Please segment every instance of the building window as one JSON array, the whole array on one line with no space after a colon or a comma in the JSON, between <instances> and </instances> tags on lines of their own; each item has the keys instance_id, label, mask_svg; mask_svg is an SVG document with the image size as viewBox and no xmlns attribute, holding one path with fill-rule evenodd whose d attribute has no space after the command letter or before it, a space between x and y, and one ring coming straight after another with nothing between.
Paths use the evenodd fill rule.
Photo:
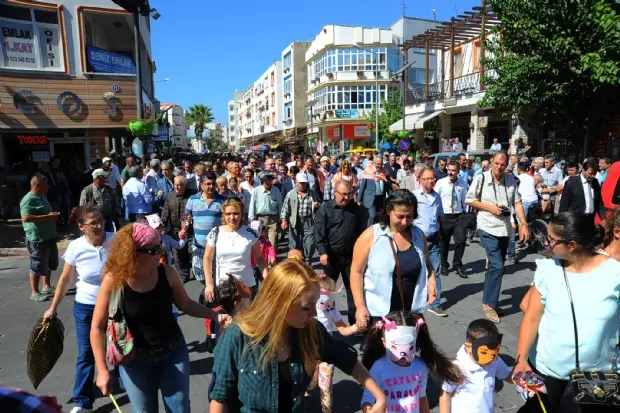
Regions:
<instances>
[{"instance_id":1,"label":"building window","mask_svg":"<svg viewBox=\"0 0 620 413\"><path fill-rule=\"evenodd\" d=\"M463 74L463 66L464 64L462 48L459 48L454 50L454 71L455 77L460 76Z\"/></svg>"},{"instance_id":2,"label":"building window","mask_svg":"<svg viewBox=\"0 0 620 413\"><path fill-rule=\"evenodd\" d=\"M291 67L291 56L292 58L291 52L288 52L283 58L283 69L287 69Z\"/></svg>"},{"instance_id":3,"label":"building window","mask_svg":"<svg viewBox=\"0 0 620 413\"><path fill-rule=\"evenodd\" d=\"M426 76L425 78L426 73L425 69L409 69L409 79L410 83L415 84L426 84ZM434 75L434 71L429 69L429 84L435 83Z\"/></svg>"},{"instance_id":4,"label":"building window","mask_svg":"<svg viewBox=\"0 0 620 413\"><path fill-rule=\"evenodd\" d=\"M289 76L284 80L284 94L290 94L292 91L292 78L293 77Z\"/></svg>"},{"instance_id":5,"label":"building window","mask_svg":"<svg viewBox=\"0 0 620 413\"><path fill-rule=\"evenodd\" d=\"M272 87L275 83L275 73L273 72L272 71L270 76L271 80L271 85Z\"/></svg>"},{"instance_id":6,"label":"building window","mask_svg":"<svg viewBox=\"0 0 620 413\"><path fill-rule=\"evenodd\" d=\"M275 113L272 113L271 116L271 121L274 126L276 123L276 117Z\"/></svg>"},{"instance_id":7,"label":"building window","mask_svg":"<svg viewBox=\"0 0 620 413\"><path fill-rule=\"evenodd\" d=\"M271 94L271 105L274 106L275 104L275 92Z\"/></svg>"},{"instance_id":8,"label":"building window","mask_svg":"<svg viewBox=\"0 0 620 413\"><path fill-rule=\"evenodd\" d=\"M1 4L0 9L0 43L0 67L11 69L29 69L53 71L64 71L64 59L62 38L62 30L57 9L35 9L24 7L12 6Z\"/></svg>"},{"instance_id":9,"label":"building window","mask_svg":"<svg viewBox=\"0 0 620 413\"><path fill-rule=\"evenodd\" d=\"M292 102L291 102L284 104L284 119L287 120L292 118Z\"/></svg>"},{"instance_id":10,"label":"building window","mask_svg":"<svg viewBox=\"0 0 620 413\"><path fill-rule=\"evenodd\" d=\"M426 53L425 48L414 48L413 51L414 54L425 55ZM435 49L429 49L429 55L435 55L436 53Z\"/></svg>"},{"instance_id":11,"label":"building window","mask_svg":"<svg viewBox=\"0 0 620 413\"><path fill-rule=\"evenodd\" d=\"M328 50L320 55L312 62L308 66L308 73L309 79L326 75L328 73L348 71L367 71L386 70L397 71L399 67L400 54L399 50L385 47L374 47L365 50L354 48L340 48Z\"/></svg>"},{"instance_id":12,"label":"building window","mask_svg":"<svg viewBox=\"0 0 620 413\"><path fill-rule=\"evenodd\" d=\"M480 70L481 52L481 42L480 40L476 40L473 44L473 71L475 72Z\"/></svg>"},{"instance_id":13,"label":"building window","mask_svg":"<svg viewBox=\"0 0 620 413\"><path fill-rule=\"evenodd\" d=\"M358 110L369 110L375 107L377 100L376 85L361 85L359 86L330 86L324 87L318 90L312 95L312 99L316 99L318 101L313 110L318 113L328 110L339 110L343 109ZM387 99L387 93L393 94L396 91L397 87L386 88L386 85L379 85L379 99Z\"/></svg>"}]
</instances>

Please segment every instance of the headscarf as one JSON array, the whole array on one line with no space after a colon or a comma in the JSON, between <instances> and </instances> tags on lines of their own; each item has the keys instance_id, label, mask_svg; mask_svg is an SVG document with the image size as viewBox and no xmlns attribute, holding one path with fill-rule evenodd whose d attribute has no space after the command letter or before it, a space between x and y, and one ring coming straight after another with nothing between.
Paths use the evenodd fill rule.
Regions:
<instances>
[{"instance_id":1,"label":"headscarf","mask_svg":"<svg viewBox=\"0 0 620 413\"><path fill-rule=\"evenodd\" d=\"M132 238L136 248L143 248L147 246L156 244L160 242L160 237L157 231L148 225L142 224L137 222L132 224Z\"/></svg>"}]
</instances>

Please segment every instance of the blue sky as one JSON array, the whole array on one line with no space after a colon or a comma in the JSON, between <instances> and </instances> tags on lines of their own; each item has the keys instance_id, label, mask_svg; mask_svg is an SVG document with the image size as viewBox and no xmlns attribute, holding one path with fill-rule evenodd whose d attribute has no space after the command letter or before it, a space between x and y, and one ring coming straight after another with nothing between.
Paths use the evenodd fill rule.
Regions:
<instances>
[{"instance_id":1,"label":"blue sky","mask_svg":"<svg viewBox=\"0 0 620 413\"><path fill-rule=\"evenodd\" d=\"M216 121L227 123L227 102L232 98L234 89L245 90L273 61L281 59L281 51L294 40L312 40L323 26L330 23L371 27L388 27L402 16L403 0L314 0L310 1L290 0L268 0L264 1L246 0L229 1L221 0L151 0L151 5L159 11L161 18L151 23L153 57L157 66L155 81L170 77L170 81L156 84L156 97L163 102L173 102L187 109L191 105L201 103L213 107ZM407 16L433 19L432 10L436 7L437 19L445 21L454 16L481 4L480 0L406 0Z\"/></svg>"}]
</instances>

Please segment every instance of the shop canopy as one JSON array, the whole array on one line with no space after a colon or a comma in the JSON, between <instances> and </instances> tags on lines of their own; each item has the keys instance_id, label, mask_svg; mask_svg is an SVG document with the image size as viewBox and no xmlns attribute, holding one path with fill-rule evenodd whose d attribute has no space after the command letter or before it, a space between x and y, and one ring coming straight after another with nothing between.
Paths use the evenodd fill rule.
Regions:
<instances>
[{"instance_id":1,"label":"shop canopy","mask_svg":"<svg viewBox=\"0 0 620 413\"><path fill-rule=\"evenodd\" d=\"M417 114L410 114L405 116L405 130L424 129L424 123L425 122L445 113L446 112L442 110L437 110L439 111L416 113ZM401 119L389 126L389 130L392 132L400 131L403 130L403 123Z\"/></svg>"}]
</instances>

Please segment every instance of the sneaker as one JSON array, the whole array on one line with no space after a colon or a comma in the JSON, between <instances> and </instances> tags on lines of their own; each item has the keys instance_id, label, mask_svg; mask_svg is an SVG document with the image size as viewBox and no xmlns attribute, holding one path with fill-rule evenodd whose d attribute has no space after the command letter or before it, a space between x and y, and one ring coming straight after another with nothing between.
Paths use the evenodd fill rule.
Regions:
<instances>
[{"instance_id":1,"label":"sneaker","mask_svg":"<svg viewBox=\"0 0 620 413\"><path fill-rule=\"evenodd\" d=\"M49 296L41 293L36 293L30 296L30 300L37 302L43 302L48 300Z\"/></svg>"},{"instance_id":2,"label":"sneaker","mask_svg":"<svg viewBox=\"0 0 620 413\"><path fill-rule=\"evenodd\" d=\"M92 413L92 409L88 409L77 406L76 406L69 412L72 413Z\"/></svg>"},{"instance_id":3,"label":"sneaker","mask_svg":"<svg viewBox=\"0 0 620 413\"><path fill-rule=\"evenodd\" d=\"M431 307L427 310L440 317L446 317L449 315L440 307Z\"/></svg>"}]
</instances>

